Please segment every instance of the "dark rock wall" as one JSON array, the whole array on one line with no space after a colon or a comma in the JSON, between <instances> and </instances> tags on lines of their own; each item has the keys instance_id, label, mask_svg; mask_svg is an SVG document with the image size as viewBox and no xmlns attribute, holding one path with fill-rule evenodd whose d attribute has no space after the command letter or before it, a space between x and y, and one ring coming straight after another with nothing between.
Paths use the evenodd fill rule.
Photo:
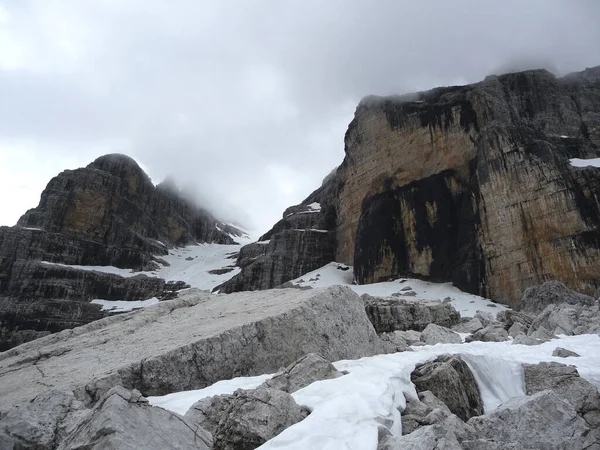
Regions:
<instances>
[{"instance_id":1,"label":"dark rock wall","mask_svg":"<svg viewBox=\"0 0 600 450\"><path fill-rule=\"evenodd\" d=\"M240 230L219 221L209 213L185 198L167 182L155 187L137 163L127 156L114 154L100 157L85 168L64 171L49 182L37 207L26 212L15 227L0 227L0 351L47 333L85 324L104 316L99 306L86 303L95 298L110 300L139 300L170 295L185 285L170 284L160 279L138 276L130 278L41 263L41 261L73 265L113 266L136 269L151 269L157 266L156 257L166 254L169 247L197 242L234 243L234 237L243 234Z\"/></svg>"}]
</instances>

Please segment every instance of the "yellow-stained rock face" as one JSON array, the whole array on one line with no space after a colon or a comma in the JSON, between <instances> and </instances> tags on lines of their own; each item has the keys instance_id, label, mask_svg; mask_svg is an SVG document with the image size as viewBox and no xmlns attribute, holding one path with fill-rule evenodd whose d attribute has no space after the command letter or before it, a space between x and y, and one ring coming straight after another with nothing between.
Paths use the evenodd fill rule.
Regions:
<instances>
[{"instance_id":1,"label":"yellow-stained rock face","mask_svg":"<svg viewBox=\"0 0 600 450\"><path fill-rule=\"evenodd\" d=\"M411 97L369 98L362 101L346 135L346 158L338 171L337 224L337 261L354 265L356 279L362 283L375 282L395 276L412 275L453 282L461 288L513 305L527 287L552 279L559 279L578 292L593 293L600 280L600 169L572 167L568 158L600 157L599 143L594 133L600 123L600 80L580 84L555 78L544 70L491 78L472 86L439 89Z\"/></svg>"}]
</instances>

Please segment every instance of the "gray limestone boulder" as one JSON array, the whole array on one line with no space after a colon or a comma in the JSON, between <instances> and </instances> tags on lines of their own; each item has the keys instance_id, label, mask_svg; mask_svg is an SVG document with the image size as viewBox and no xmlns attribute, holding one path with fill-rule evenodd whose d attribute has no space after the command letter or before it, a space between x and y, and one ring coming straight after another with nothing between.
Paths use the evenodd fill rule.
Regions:
<instances>
[{"instance_id":1,"label":"gray limestone boulder","mask_svg":"<svg viewBox=\"0 0 600 450\"><path fill-rule=\"evenodd\" d=\"M565 303L575 305L591 306L597 303L594 297L578 293L570 289L562 281L552 280L544 283L538 286L533 286L526 289L523 294L518 304L518 309L527 312L538 314L544 310L548 305Z\"/></svg>"},{"instance_id":2,"label":"gray limestone boulder","mask_svg":"<svg viewBox=\"0 0 600 450\"><path fill-rule=\"evenodd\" d=\"M542 327L543 327L553 334L577 335L598 332L600 325L600 310L597 304L590 306L586 306L575 304L563 303L561 304L550 304L540 313L536 316L529 329L530 333Z\"/></svg>"},{"instance_id":3,"label":"gray limestone boulder","mask_svg":"<svg viewBox=\"0 0 600 450\"><path fill-rule=\"evenodd\" d=\"M162 450L166 448L175 448L183 450L207 450L213 448L211 435L205 430L190 423L180 416L164 409L150 406L140 393L117 386L108 391L70 436L63 440L57 450L81 449L92 450L136 450L140 449L153 450Z\"/></svg>"},{"instance_id":4,"label":"gray limestone boulder","mask_svg":"<svg viewBox=\"0 0 600 450\"><path fill-rule=\"evenodd\" d=\"M397 330L399 331L394 331L394 334L405 341L409 346L414 344L417 343L422 343L421 338L421 332L414 330L407 330L403 331Z\"/></svg>"},{"instance_id":5,"label":"gray limestone boulder","mask_svg":"<svg viewBox=\"0 0 600 450\"><path fill-rule=\"evenodd\" d=\"M411 350L406 340L399 334L401 332L385 332L379 334L379 338L380 338L385 349L385 353L393 353L407 351Z\"/></svg>"},{"instance_id":6,"label":"gray limestone boulder","mask_svg":"<svg viewBox=\"0 0 600 450\"><path fill-rule=\"evenodd\" d=\"M473 333L485 327L480 320L476 318L472 318L467 321L462 321L458 324L452 327L451 329L456 332L461 333Z\"/></svg>"},{"instance_id":7,"label":"gray limestone boulder","mask_svg":"<svg viewBox=\"0 0 600 450\"><path fill-rule=\"evenodd\" d=\"M194 404L185 415L186 420L199 427L204 428L212 433L215 450L253 450L277 435L290 426L302 420L308 415L308 411L296 404L291 395L278 389L261 388L253 390L238 390L234 394L211 397L203 399Z\"/></svg>"},{"instance_id":8,"label":"gray limestone boulder","mask_svg":"<svg viewBox=\"0 0 600 450\"><path fill-rule=\"evenodd\" d=\"M0 414L0 449L33 449L37 450L54 449L56 445L71 433L89 412L80 401L75 399L72 392L56 390L47 390L20 408L12 408L4 414Z\"/></svg>"},{"instance_id":9,"label":"gray limestone boulder","mask_svg":"<svg viewBox=\"0 0 600 450\"><path fill-rule=\"evenodd\" d=\"M526 333L527 329L520 323L513 323L508 329L507 331L509 336L515 338L520 335L526 335Z\"/></svg>"},{"instance_id":10,"label":"gray limestone boulder","mask_svg":"<svg viewBox=\"0 0 600 450\"><path fill-rule=\"evenodd\" d=\"M526 336L526 335L521 334L516 337L512 341L511 345L525 345L530 346L539 345L543 343L543 341L530 336Z\"/></svg>"},{"instance_id":11,"label":"gray limestone boulder","mask_svg":"<svg viewBox=\"0 0 600 450\"><path fill-rule=\"evenodd\" d=\"M553 351L552 356L565 358L568 357L579 357L580 355L573 351L560 347L555 347L557 348Z\"/></svg>"},{"instance_id":12,"label":"gray limestone boulder","mask_svg":"<svg viewBox=\"0 0 600 450\"><path fill-rule=\"evenodd\" d=\"M573 407L551 391L543 391L530 396L515 398L508 401L495 410L483 416L471 418L467 423L476 430L473 436L474 444L463 442L464 448L481 450L489 448L504 449L523 449L532 450L536 449L555 450L581 450L591 448L594 439L584 419L579 416ZM486 440L491 441L489 446L483 445ZM498 443L503 443L499 448Z\"/></svg>"},{"instance_id":13,"label":"gray limestone boulder","mask_svg":"<svg viewBox=\"0 0 600 450\"><path fill-rule=\"evenodd\" d=\"M554 339L558 338L557 337L543 326L539 326L535 331L532 327L528 332L528 336L541 340L544 342Z\"/></svg>"},{"instance_id":14,"label":"gray limestone boulder","mask_svg":"<svg viewBox=\"0 0 600 450\"><path fill-rule=\"evenodd\" d=\"M483 327L487 327L489 325L497 322L495 317L492 313L484 311L480 311L478 310L474 316L474 318L479 320L482 323Z\"/></svg>"},{"instance_id":15,"label":"gray limestone boulder","mask_svg":"<svg viewBox=\"0 0 600 450\"><path fill-rule=\"evenodd\" d=\"M470 341L497 342L508 341L508 332L504 329L502 325L497 323L491 323L484 328L474 333L465 340Z\"/></svg>"},{"instance_id":16,"label":"gray limestone boulder","mask_svg":"<svg viewBox=\"0 0 600 450\"><path fill-rule=\"evenodd\" d=\"M526 393L529 395L546 390L550 390L564 400L571 404L577 413L582 416L591 427L596 428L600 425L600 397L597 388L588 381L580 377L576 367L553 362L543 362L535 365L529 364L523 364L525 387Z\"/></svg>"},{"instance_id":17,"label":"gray limestone boulder","mask_svg":"<svg viewBox=\"0 0 600 450\"><path fill-rule=\"evenodd\" d=\"M317 381L321 380L337 378L344 375L339 371L328 361L319 355L314 353L310 353L296 361L282 371L263 383L261 387L268 388L278 389L288 393L292 393Z\"/></svg>"},{"instance_id":18,"label":"gray limestone boulder","mask_svg":"<svg viewBox=\"0 0 600 450\"><path fill-rule=\"evenodd\" d=\"M432 323L425 328L421 334L421 339L424 343L428 345L432 345L442 343L463 343L460 335L449 329Z\"/></svg>"},{"instance_id":19,"label":"gray limestone boulder","mask_svg":"<svg viewBox=\"0 0 600 450\"><path fill-rule=\"evenodd\" d=\"M365 293L362 297L367 315L378 333L386 332L411 330L422 331L431 323L445 327L449 327L458 324L461 316L451 304L438 301L420 301L416 302L397 298L389 298L385 299L373 297Z\"/></svg>"},{"instance_id":20,"label":"gray limestone boulder","mask_svg":"<svg viewBox=\"0 0 600 450\"><path fill-rule=\"evenodd\" d=\"M445 404L453 414L464 420L483 414L483 404L477 383L471 371L465 362L458 355L444 355L439 357L434 361L418 366L411 375L411 380L415 385L418 392L429 391Z\"/></svg>"}]
</instances>

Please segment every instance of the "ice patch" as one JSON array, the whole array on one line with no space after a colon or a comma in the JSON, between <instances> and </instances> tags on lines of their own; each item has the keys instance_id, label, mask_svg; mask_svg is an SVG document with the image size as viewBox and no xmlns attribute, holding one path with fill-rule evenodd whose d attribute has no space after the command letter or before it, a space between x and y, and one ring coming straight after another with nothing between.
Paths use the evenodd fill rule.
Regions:
<instances>
[{"instance_id":1,"label":"ice patch","mask_svg":"<svg viewBox=\"0 0 600 450\"><path fill-rule=\"evenodd\" d=\"M65 267L88 271L94 271L117 275L124 277L132 277L140 274L144 272L136 272L132 269L125 269L112 266L92 266L76 265L64 264L46 261L41 261L42 264L56 266Z\"/></svg>"},{"instance_id":2,"label":"ice patch","mask_svg":"<svg viewBox=\"0 0 600 450\"><path fill-rule=\"evenodd\" d=\"M114 313L131 311L135 309L143 308L157 304L160 301L156 298L150 298L150 299L138 301L107 300L97 299L92 300L91 303L98 304L102 306L102 311L108 311Z\"/></svg>"}]
</instances>

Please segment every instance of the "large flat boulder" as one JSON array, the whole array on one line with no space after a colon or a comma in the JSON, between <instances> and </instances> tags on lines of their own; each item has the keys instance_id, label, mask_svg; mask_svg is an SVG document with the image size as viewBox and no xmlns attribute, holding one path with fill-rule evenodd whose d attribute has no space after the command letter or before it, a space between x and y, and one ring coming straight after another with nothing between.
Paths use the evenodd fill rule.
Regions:
<instances>
[{"instance_id":1,"label":"large flat boulder","mask_svg":"<svg viewBox=\"0 0 600 450\"><path fill-rule=\"evenodd\" d=\"M30 342L0 354L0 412L12 406L28 402L47 389L57 389L74 392L77 399L90 404L115 385L138 389L145 395L160 395L183 390L202 388L222 379L273 372L312 352L318 353L328 360L351 359L380 353L382 345L365 313L363 303L356 293L343 286L304 291L291 289L217 296L192 289L178 299L161 303L141 311L107 318L72 330L68 330Z\"/></svg>"}]
</instances>

